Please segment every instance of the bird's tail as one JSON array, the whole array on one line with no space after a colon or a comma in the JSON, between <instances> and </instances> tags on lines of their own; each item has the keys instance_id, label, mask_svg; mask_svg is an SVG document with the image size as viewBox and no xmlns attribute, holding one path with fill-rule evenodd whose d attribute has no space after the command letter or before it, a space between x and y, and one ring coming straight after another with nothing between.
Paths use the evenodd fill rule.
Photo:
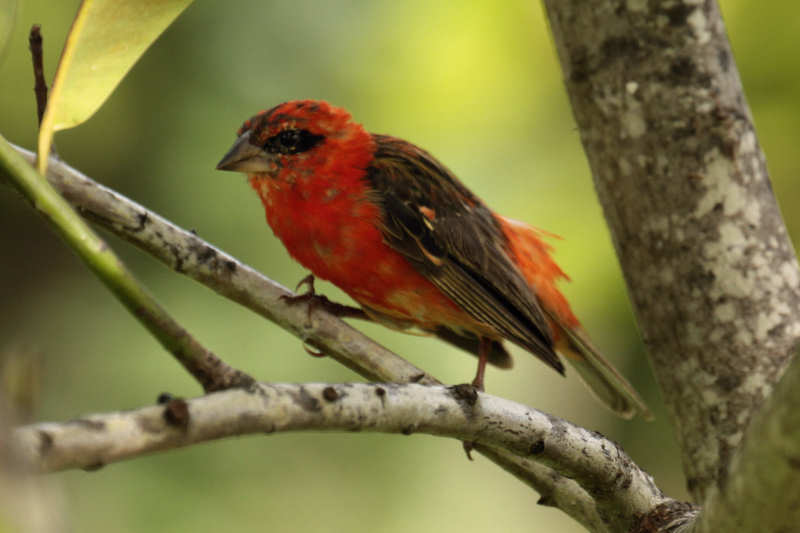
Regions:
<instances>
[{"instance_id":1,"label":"bird's tail","mask_svg":"<svg viewBox=\"0 0 800 533\"><path fill-rule=\"evenodd\" d=\"M553 327L554 347L570 364L599 399L613 411L624 418L631 418L638 413L645 419L652 419L652 414L633 388L611 365L590 342L572 311L566 299L557 288L556 283L562 279L568 279L550 256L550 246L539 237L549 235L518 221L497 215L497 219L503 228L520 271L539 300Z\"/></svg>"},{"instance_id":2,"label":"bird's tail","mask_svg":"<svg viewBox=\"0 0 800 533\"><path fill-rule=\"evenodd\" d=\"M604 404L618 415L626 419L630 419L638 414L646 420L653 420L653 415L633 387L599 352L592 344L585 333L578 327L571 328L564 327L557 333L561 333L555 343L555 348L577 372L588 387L598 398Z\"/></svg>"}]
</instances>

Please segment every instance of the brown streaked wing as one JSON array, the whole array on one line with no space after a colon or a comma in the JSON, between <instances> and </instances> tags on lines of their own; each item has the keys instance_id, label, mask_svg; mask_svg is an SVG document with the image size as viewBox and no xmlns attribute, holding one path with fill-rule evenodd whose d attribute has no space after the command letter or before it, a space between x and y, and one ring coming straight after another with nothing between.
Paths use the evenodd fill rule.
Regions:
<instances>
[{"instance_id":1,"label":"brown streaked wing","mask_svg":"<svg viewBox=\"0 0 800 533\"><path fill-rule=\"evenodd\" d=\"M382 135L373 135L377 146L375 157L367 172L366 178L371 188L372 200L382 207L383 218L381 229L387 243L406 257L413 266L473 318L489 326L502 336L524 347L562 374L565 369L554 351L550 328L538 301L509 257L504 233L490 210L445 167L424 150L402 140Z\"/></svg>"}]
</instances>

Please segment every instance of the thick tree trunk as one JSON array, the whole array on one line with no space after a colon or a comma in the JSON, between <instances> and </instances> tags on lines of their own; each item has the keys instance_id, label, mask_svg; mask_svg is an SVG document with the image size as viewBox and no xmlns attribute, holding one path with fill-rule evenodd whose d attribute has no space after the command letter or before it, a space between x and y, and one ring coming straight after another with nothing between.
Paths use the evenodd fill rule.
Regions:
<instances>
[{"instance_id":1,"label":"thick tree trunk","mask_svg":"<svg viewBox=\"0 0 800 533\"><path fill-rule=\"evenodd\" d=\"M546 7L577 124L654 369L677 431L690 491L697 501L703 501L710 489L725 482L732 453L742 438L746 425L784 370L800 333L800 277L796 258L774 197L719 10L714 1L582 0L545 0Z\"/></svg>"},{"instance_id":2,"label":"thick tree trunk","mask_svg":"<svg viewBox=\"0 0 800 533\"><path fill-rule=\"evenodd\" d=\"M751 532L785 532L796 531L800 522L800 484L798 480L798 469L800 463L800 411L796 408L800 400L800 360L796 360L789 368L760 413L755 417L742 445L738 450L731 464L730 472L726 482L720 491L714 491L708 499L699 520L691 531L698 533L708 533L734 531L738 533Z\"/></svg>"}]
</instances>

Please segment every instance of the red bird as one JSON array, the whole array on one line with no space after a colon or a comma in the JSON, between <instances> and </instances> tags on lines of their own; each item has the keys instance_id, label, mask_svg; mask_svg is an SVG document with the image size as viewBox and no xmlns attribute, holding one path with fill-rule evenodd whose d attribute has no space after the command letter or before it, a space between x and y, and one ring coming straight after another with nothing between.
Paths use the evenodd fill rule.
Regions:
<instances>
[{"instance_id":1,"label":"red bird","mask_svg":"<svg viewBox=\"0 0 800 533\"><path fill-rule=\"evenodd\" d=\"M565 373L558 352L566 358L603 402L626 419L638 412L649 418L649 411L631 386L592 346L555 282L566 276L552 259L539 231L493 212L439 161L419 147L391 136L370 134L344 110L317 100L286 102L247 120L238 132L238 139L216 168L247 173L249 181L262 200L269 225L293 257L317 276L334 283L360 304L369 318L395 328L418 327L479 356L479 366L473 385L482 389L486 361L508 369L512 360L501 343L505 338L534 354L558 372Z\"/></svg>"}]
</instances>

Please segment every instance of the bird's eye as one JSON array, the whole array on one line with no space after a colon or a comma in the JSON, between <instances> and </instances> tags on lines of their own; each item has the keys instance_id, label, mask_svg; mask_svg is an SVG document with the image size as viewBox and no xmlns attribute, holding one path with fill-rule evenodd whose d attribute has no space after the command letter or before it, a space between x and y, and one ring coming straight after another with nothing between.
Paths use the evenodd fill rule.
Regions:
<instances>
[{"instance_id":1,"label":"bird's eye","mask_svg":"<svg viewBox=\"0 0 800 533\"><path fill-rule=\"evenodd\" d=\"M320 143L324 140L324 136L315 134L303 129L286 129L269 138L263 148L272 153L295 154L307 151Z\"/></svg>"},{"instance_id":2,"label":"bird's eye","mask_svg":"<svg viewBox=\"0 0 800 533\"><path fill-rule=\"evenodd\" d=\"M277 141L280 146L286 149L291 152L296 147L300 140L300 134L299 130L292 129L281 131L277 136Z\"/></svg>"}]
</instances>

